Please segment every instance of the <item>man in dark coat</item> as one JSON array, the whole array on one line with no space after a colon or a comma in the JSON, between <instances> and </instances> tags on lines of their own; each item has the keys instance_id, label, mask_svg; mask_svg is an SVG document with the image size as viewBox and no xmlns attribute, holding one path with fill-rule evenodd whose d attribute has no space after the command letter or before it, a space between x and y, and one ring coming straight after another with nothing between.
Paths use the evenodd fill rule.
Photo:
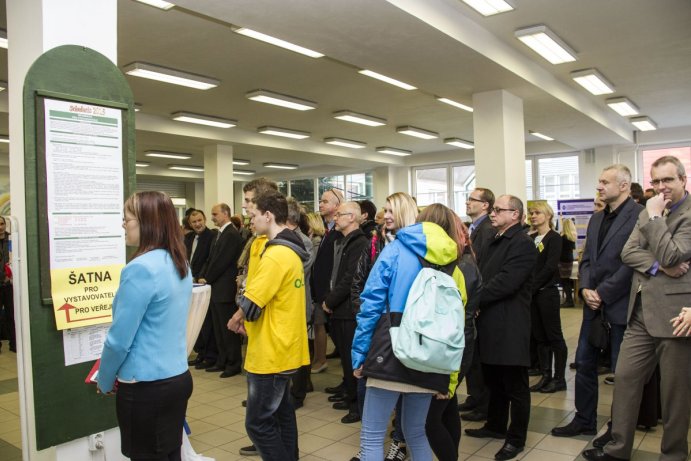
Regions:
<instances>
[{"instance_id":1,"label":"man in dark coat","mask_svg":"<svg viewBox=\"0 0 691 461\"><path fill-rule=\"evenodd\" d=\"M216 232L209 229L206 225L206 218L203 211L194 209L188 215L188 222L193 231L184 236L187 259L190 263L190 267L194 281L198 280L201 271L208 258L211 247L216 237ZM208 310L195 345L194 349L198 354L196 358L188 363L198 369L209 368L215 364L218 355L213 328L212 315L210 310Z\"/></svg>"},{"instance_id":2,"label":"man in dark coat","mask_svg":"<svg viewBox=\"0 0 691 461\"><path fill-rule=\"evenodd\" d=\"M331 335L340 354L340 359L343 372L344 392L336 394L329 399L333 401L340 397L341 401L334 402L334 409L346 409L350 412L341 419L341 423L353 423L361 420L357 403L357 383L353 373L351 355L352 344L356 327L355 310L350 297L353 277L359 258L370 241L359 227L361 217L360 206L355 202L347 202L339 206L335 216L335 229L343 234L343 237L334 243L334 261L329 290L322 304L322 308L331 315Z\"/></svg>"},{"instance_id":3,"label":"man in dark coat","mask_svg":"<svg viewBox=\"0 0 691 461\"><path fill-rule=\"evenodd\" d=\"M621 253L643 207L630 198L631 173L625 165L615 164L604 169L600 176L597 188L599 198L606 204L605 208L591 217L587 230L585 247L579 267L579 279L581 294L584 300L583 317L576 354L575 404L576 412L574 419L567 425L554 428L551 433L555 436L565 437L596 434L598 395L597 363L600 349L591 345L588 339L593 324L600 320L602 312L610 326L611 369L615 371L621 343L624 335L633 270L622 262Z\"/></svg>"},{"instance_id":4,"label":"man in dark coat","mask_svg":"<svg viewBox=\"0 0 691 461\"><path fill-rule=\"evenodd\" d=\"M496 237L484 247L479 265L483 281L483 290L480 298L479 315L477 321L480 357L485 381L490 390L487 423L480 429L465 429L468 436L484 438L505 438L505 443L495 456L495 460L509 460L524 450L530 413L530 395L527 370L530 364L530 307L533 270L537 257L537 251L533 241L522 231L523 205L519 198L508 195L498 197L490 214L492 225L497 231ZM511 422L507 429L510 411Z\"/></svg>"},{"instance_id":5,"label":"man in dark coat","mask_svg":"<svg viewBox=\"0 0 691 461\"><path fill-rule=\"evenodd\" d=\"M212 209L212 220L220 230L211 248L209 258L199 278L200 283L207 283L211 285L211 298L210 307L212 314L213 327L219 354L215 365L206 369L207 372L222 372L220 377L225 378L240 374L242 366L242 358L241 351L242 337L236 333L228 330L227 325L231 317L238 309L235 303L235 298L237 286L236 279L238 271L237 262L243 248L242 238L230 221L230 208L226 203L216 204Z\"/></svg>"}]
</instances>

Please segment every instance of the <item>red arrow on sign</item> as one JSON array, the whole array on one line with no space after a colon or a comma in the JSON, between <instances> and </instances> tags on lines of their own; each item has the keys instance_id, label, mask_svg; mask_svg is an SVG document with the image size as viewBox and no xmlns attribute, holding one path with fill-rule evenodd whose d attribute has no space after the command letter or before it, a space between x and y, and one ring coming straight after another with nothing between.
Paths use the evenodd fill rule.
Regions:
<instances>
[{"instance_id":1,"label":"red arrow on sign","mask_svg":"<svg viewBox=\"0 0 691 461\"><path fill-rule=\"evenodd\" d=\"M110 317L110 315L97 316L95 317L82 318L71 320L70 313L70 309L76 309L76 307L66 303L58 309L58 311L65 311L66 317L66 323L79 322L95 319L102 318Z\"/></svg>"}]
</instances>

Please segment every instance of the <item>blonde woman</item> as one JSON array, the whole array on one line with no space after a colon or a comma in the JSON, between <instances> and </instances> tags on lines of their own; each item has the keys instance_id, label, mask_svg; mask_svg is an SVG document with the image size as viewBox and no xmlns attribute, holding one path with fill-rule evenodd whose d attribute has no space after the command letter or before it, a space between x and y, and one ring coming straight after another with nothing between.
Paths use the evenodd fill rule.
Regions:
<instances>
[{"instance_id":1,"label":"blonde woman","mask_svg":"<svg viewBox=\"0 0 691 461\"><path fill-rule=\"evenodd\" d=\"M576 227L573 221L568 218L561 218L561 226L562 248L559 263L560 282L564 296L564 301L560 307L574 307L573 292L573 284L571 277L573 266L575 245L577 237Z\"/></svg>"}]
</instances>

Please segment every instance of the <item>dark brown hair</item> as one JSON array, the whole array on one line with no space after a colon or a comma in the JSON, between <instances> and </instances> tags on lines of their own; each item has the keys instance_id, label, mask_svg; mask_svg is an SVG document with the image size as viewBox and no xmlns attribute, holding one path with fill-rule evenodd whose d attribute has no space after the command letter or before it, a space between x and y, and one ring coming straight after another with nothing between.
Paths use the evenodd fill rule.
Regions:
<instances>
[{"instance_id":1,"label":"dark brown hair","mask_svg":"<svg viewBox=\"0 0 691 461\"><path fill-rule=\"evenodd\" d=\"M268 211L272 213L276 224L281 225L286 223L288 215L288 205L286 197L279 192L271 190L257 196L254 200L257 208L260 212L264 213Z\"/></svg>"},{"instance_id":2,"label":"dark brown hair","mask_svg":"<svg viewBox=\"0 0 691 461\"><path fill-rule=\"evenodd\" d=\"M157 249L165 249L170 255L181 280L188 274L188 265L181 230L178 224L175 209L169 196L161 192L153 191L136 192L127 199L124 205L124 210L134 216L139 224L140 242L133 259L147 252Z\"/></svg>"}]
</instances>

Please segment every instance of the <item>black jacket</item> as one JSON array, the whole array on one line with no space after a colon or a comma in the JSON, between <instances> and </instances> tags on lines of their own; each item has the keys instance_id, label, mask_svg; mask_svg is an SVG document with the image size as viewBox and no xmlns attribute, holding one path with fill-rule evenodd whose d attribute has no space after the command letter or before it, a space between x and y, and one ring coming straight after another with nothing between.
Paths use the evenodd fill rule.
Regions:
<instances>
[{"instance_id":1,"label":"black jacket","mask_svg":"<svg viewBox=\"0 0 691 461\"><path fill-rule=\"evenodd\" d=\"M470 236L472 247L478 264L481 260L482 252L485 245L493 239L496 234L496 230L492 226L488 215L480 224L477 228L475 228Z\"/></svg>"},{"instance_id":2,"label":"black jacket","mask_svg":"<svg viewBox=\"0 0 691 461\"><path fill-rule=\"evenodd\" d=\"M218 231L205 228L199 236L196 249L193 258L190 260L191 253L194 240L197 234L195 232L191 232L185 235L184 241L186 249L186 256L190 264L193 279L198 279L204 265L208 259L211 247Z\"/></svg>"},{"instance_id":3,"label":"black jacket","mask_svg":"<svg viewBox=\"0 0 691 461\"><path fill-rule=\"evenodd\" d=\"M325 235L322 239L318 249L316 249L317 253L314 263L310 279L310 284L312 299L315 303L321 305L330 290L330 282L334 259L334 242L344 236L334 228Z\"/></svg>"},{"instance_id":4,"label":"black jacket","mask_svg":"<svg viewBox=\"0 0 691 461\"><path fill-rule=\"evenodd\" d=\"M335 272L332 271L331 283L331 288L326 296L324 301L327 307L332 310L332 319L355 320L355 313L351 301L351 287L358 260L362 254L364 249L368 246L369 240L362 230L358 228L339 240L335 242L334 247L335 256L334 263Z\"/></svg>"},{"instance_id":5,"label":"black jacket","mask_svg":"<svg viewBox=\"0 0 691 461\"><path fill-rule=\"evenodd\" d=\"M204 267L201 271L199 278L204 278L211 287L211 302L234 303L237 288L236 279L238 271L237 262L243 248L242 238L233 225L230 223L212 244L209 257Z\"/></svg>"},{"instance_id":6,"label":"black jacket","mask_svg":"<svg viewBox=\"0 0 691 461\"><path fill-rule=\"evenodd\" d=\"M473 356L473 351L476 333L475 330L475 314L479 305L482 288L482 276L474 258L467 247L466 250L458 262L458 266L464 277L467 299L465 306L465 326L464 330L465 340L465 346L458 380L459 384L470 368Z\"/></svg>"},{"instance_id":7,"label":"black jacket","mask_svg":"<svg viewBox=\"0 0 691 461\"><path fill-rule=\"evenodd\" d=\"M368 244L364 248L357 261L355 271L351 285L351 304L356 315L359 312L361 303L360 296L363 291L371 269L380 253L386 244L386 240L381 233L380 228L376 228L369 236Z\"/></svg>"},{"instance_id":8,"label":"black jacket","mask_svg":"<svg viewBox=\"0 0 691 461\"><path fill-rule=\"evenodd\" d=\"M482 258L479 263L483 284L482 293L480 297L480 313L477 319L480 358L482 363L498 365L530 366L530 311L533 271L537 257L537 251L533 241L523 230L520 224L516 224L505 231L503 235L488 242L483 250Z\"/></svg>"},{"instance_id":9,"label":"black jacket","mask_svg":"<svg viewBox=\"0 0 691 461\"><path fill-rule=\"evenodd\" d=\"M556 286L560 279L558 265L561 253L562 243L561 236L553 230L549 230L542 239L542 252L538 246L538 254L533 273L533 295L544 288ZM528 234L533 240L537 237L537 233Z\"/></svg>"}]
</instances>

